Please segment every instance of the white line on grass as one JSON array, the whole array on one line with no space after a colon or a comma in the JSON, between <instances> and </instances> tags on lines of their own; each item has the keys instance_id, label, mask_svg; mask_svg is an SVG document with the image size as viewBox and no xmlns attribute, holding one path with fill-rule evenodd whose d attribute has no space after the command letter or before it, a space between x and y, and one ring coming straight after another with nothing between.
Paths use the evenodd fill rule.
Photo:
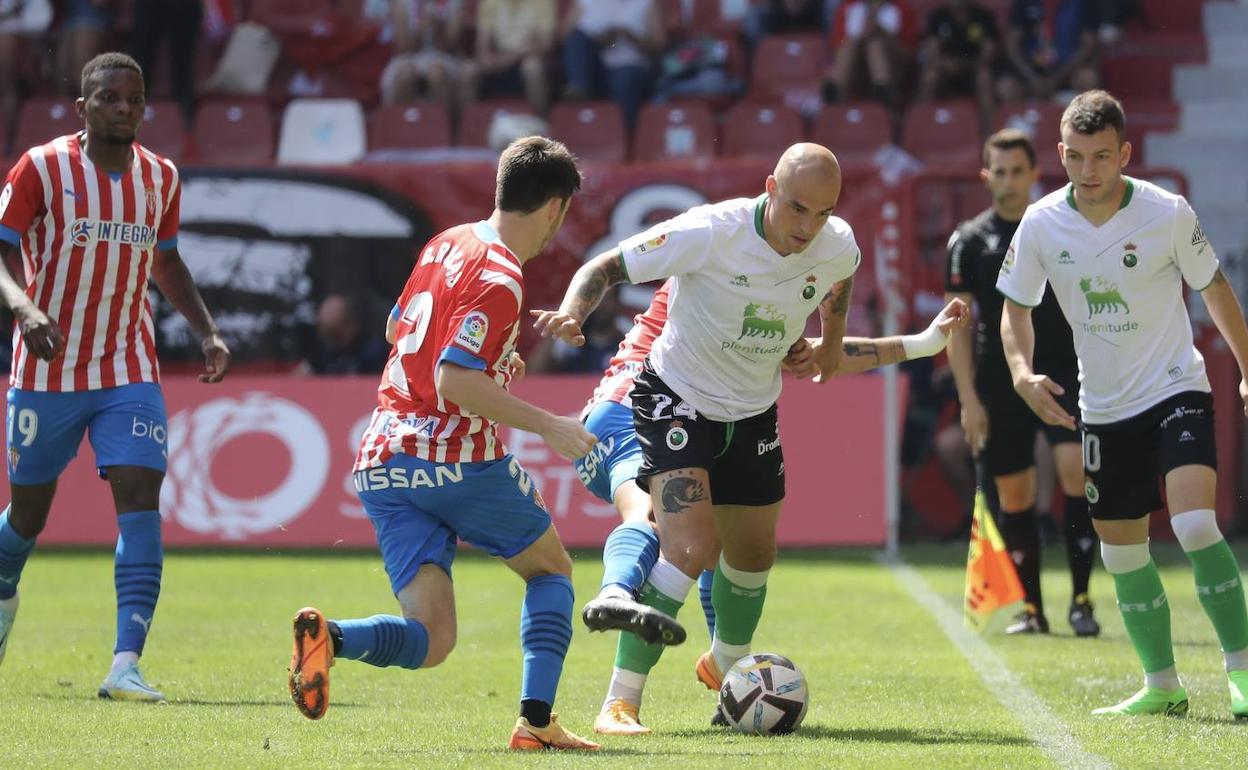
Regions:
<instances>
[{"instance_id":1,"label":"white line on grass","mask_svg":"<svg viewBox=\"0 0 1248 770\"><path fill-rule=\"evenodd\" d=\"M903 560L880 555L877 560L889 569L916 602L932 614L944 633L967 660L990 691L1005 708L1017 716L1027 733L1059 767L1083 770L1091 768L1110 770L1115 766L1103 758L1085 750L1072 733L1070 727L1047 706L1008 666L1005 662L981 637L964 627L961 615L933 590L913 567Z\"/></svg>"}]
</instances>

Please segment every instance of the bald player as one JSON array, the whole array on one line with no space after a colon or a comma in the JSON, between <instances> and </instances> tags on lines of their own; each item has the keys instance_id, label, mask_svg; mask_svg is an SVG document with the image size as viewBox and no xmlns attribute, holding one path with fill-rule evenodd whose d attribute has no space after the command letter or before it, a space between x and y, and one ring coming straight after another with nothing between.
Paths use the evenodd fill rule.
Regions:
<instances>
[{"instance_id":1,"label":"bald player","mask_svg":"<svg viewBox=\"0 0 1248 770\"><path fill-rule=\"evenodd\" d=\"M643 452L636 483L649 494L661 544L660 556L639 593L640 602L675 618L702 569L713 568L712 602L717 620L711 649L697 661L697 678L717 692L724 672L748 652L763 610L768 574L775 560L775 532L785 488L785 471L777 425L777 401L781 388L781 363L791 345L800 339L808 316L820 309L822 336L811 347L816 382L827 381L839 365L853 276L862 258L848 223L832 215L841 191L840 165L827 147L802 143L787 149L760 195L696 207L631 238L585 264L575 275L558 311L534 311L536 329L577 346L585 341L580 326L612 284L671 279L667 321L637 376L631 394L634 427ZM635 640L619 656L607 703L620 702L614 718L635 723L645 681L663 648Z\"/></svg>"}]
</instances>

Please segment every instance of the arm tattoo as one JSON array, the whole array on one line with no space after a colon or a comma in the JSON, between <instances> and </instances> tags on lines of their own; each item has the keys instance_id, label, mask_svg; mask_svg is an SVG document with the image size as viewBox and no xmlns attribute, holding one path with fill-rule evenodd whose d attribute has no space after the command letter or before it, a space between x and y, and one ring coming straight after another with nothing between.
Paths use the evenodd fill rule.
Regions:
<instances>
[{"instance_id":1,"label":"arm tattoo","mask_svg":"<svg viewBox=\"0 0 1248 770\"><path fill-rule=\"evenodd\" d=\"M857 343L843 342L843 355L850 358L872 356L874 366L880 366L880 355L878 347L875 343L871 342Z\"/></svg>"},{"instance_id":2,"label":"arm tattoo","mask_svg":"<svg viewBox=\"0 0 1248 770\"><path fill-rule=\"evenodd\" d=\"M609 259L597 258L578 270L568 288L563 309L582 322L598 305L608 288L628 279L622 256L619 252L610 255Z\"/></svg>"},{"instance_id":3,"label":"arm tattoo","mask_svg":"<svg viewBox=\"0 0 1248 770\"><path fill-rule=\"evenodd\" d=\"M846 316L849 308L853 285L853 275L835 284L822 300L821 304L828 313L843 317Z\"/></svg>"},{"instance_id":4,"label":"arm tattoo","mask_svg":"<svg viewBox=\"0 0 1248 770\"><path fill-rule=\"evenodd\" d=\"M704 484L699 480L688 477L673 477L665 481L661 493L661 499L663 511L669 514L679 514L691 508L697 503L707 499Z\"/></svg>"}]
</instances>

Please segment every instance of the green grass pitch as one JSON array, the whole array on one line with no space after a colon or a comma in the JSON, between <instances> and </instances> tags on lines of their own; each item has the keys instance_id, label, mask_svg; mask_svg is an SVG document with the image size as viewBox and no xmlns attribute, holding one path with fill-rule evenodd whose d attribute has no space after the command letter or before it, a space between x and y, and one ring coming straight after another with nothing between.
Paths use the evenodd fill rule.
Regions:
<instances>
[{"instance_id":1,"label":"green grass pitch","mask_svg":"<svg viewBox=\"0 0 1248 770\"><path fill-rule=\"evenodd\" d=\"M162 596L143 664L146 675L171 698L162 706L97 701L95 692L111 658L113 615L112 554L47 551L35 553L22 581L23 604L0 675L0 767L528 767L565 766L663 767L1042 768L1056 765L1030 737L1025 722L998 702L934 620L867 551L785 553L774 571L755 650L780 652L794 659L809 678L813 702L803 728L794 736L766 739L727 733L708 727L714 697L694 681L693 663L707 643L696 598L683 611L691 641L667 652L650 678L642 718L656 733L639 739L608 738L597 755L512 755L503 749L515 716L519 684L518 615L523 586L503 566L465 553L454 567L459 604L459 646L446 664L429 671L380 670L348 660L334 666L331 710L322 722L308 722L291 706L285 688L290 616L301 606L314 603L332 617L355 617L395 611L378 557L360 553L302 555L171 553L167 558ZM1074 640L1063 618L1069 589L1061 552L1047 551L1044 585L1055 632L1050 638L986 637L991 646L1087 751L1120 768L1226 768L1243 764L1248 725L1231 721L1217 642L1194 597L1190 569L1177 549L1155 548L1172 605L1177 654L1193 703L1186 719L1093 720L1089 709L1126 696L1139 686L1137 667L1114 604L1109 578L1097 569L1093 591L1106 632L1097 640ZM555 710L570 729L587 735L609 677L615 637L586 632L578 621ZM903 554L951 607L960 604L965 549L933 546L909 549ZM579 553L574 562L578 605L593 594L601 569L596 553Z\"/></svg>"}]
</instances>

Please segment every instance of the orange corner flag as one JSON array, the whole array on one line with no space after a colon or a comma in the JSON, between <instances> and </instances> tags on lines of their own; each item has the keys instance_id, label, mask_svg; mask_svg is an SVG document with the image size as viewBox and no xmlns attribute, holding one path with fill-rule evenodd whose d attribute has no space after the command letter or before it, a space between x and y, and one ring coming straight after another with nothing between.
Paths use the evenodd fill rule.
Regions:
<instances>
[{"instance_id":1,"label":"orange corner flag","mask_svg":"<svg viewBox=\"0 0 1248 770\"><path fill-rule=\"evenodd\" d=\"M1024 593L1014 565L994 522L982 489L976 492L967 565L964 605L964 621L967 626L982 632L998 610L1023 600Z\"/></svg>"}]
</instances>

